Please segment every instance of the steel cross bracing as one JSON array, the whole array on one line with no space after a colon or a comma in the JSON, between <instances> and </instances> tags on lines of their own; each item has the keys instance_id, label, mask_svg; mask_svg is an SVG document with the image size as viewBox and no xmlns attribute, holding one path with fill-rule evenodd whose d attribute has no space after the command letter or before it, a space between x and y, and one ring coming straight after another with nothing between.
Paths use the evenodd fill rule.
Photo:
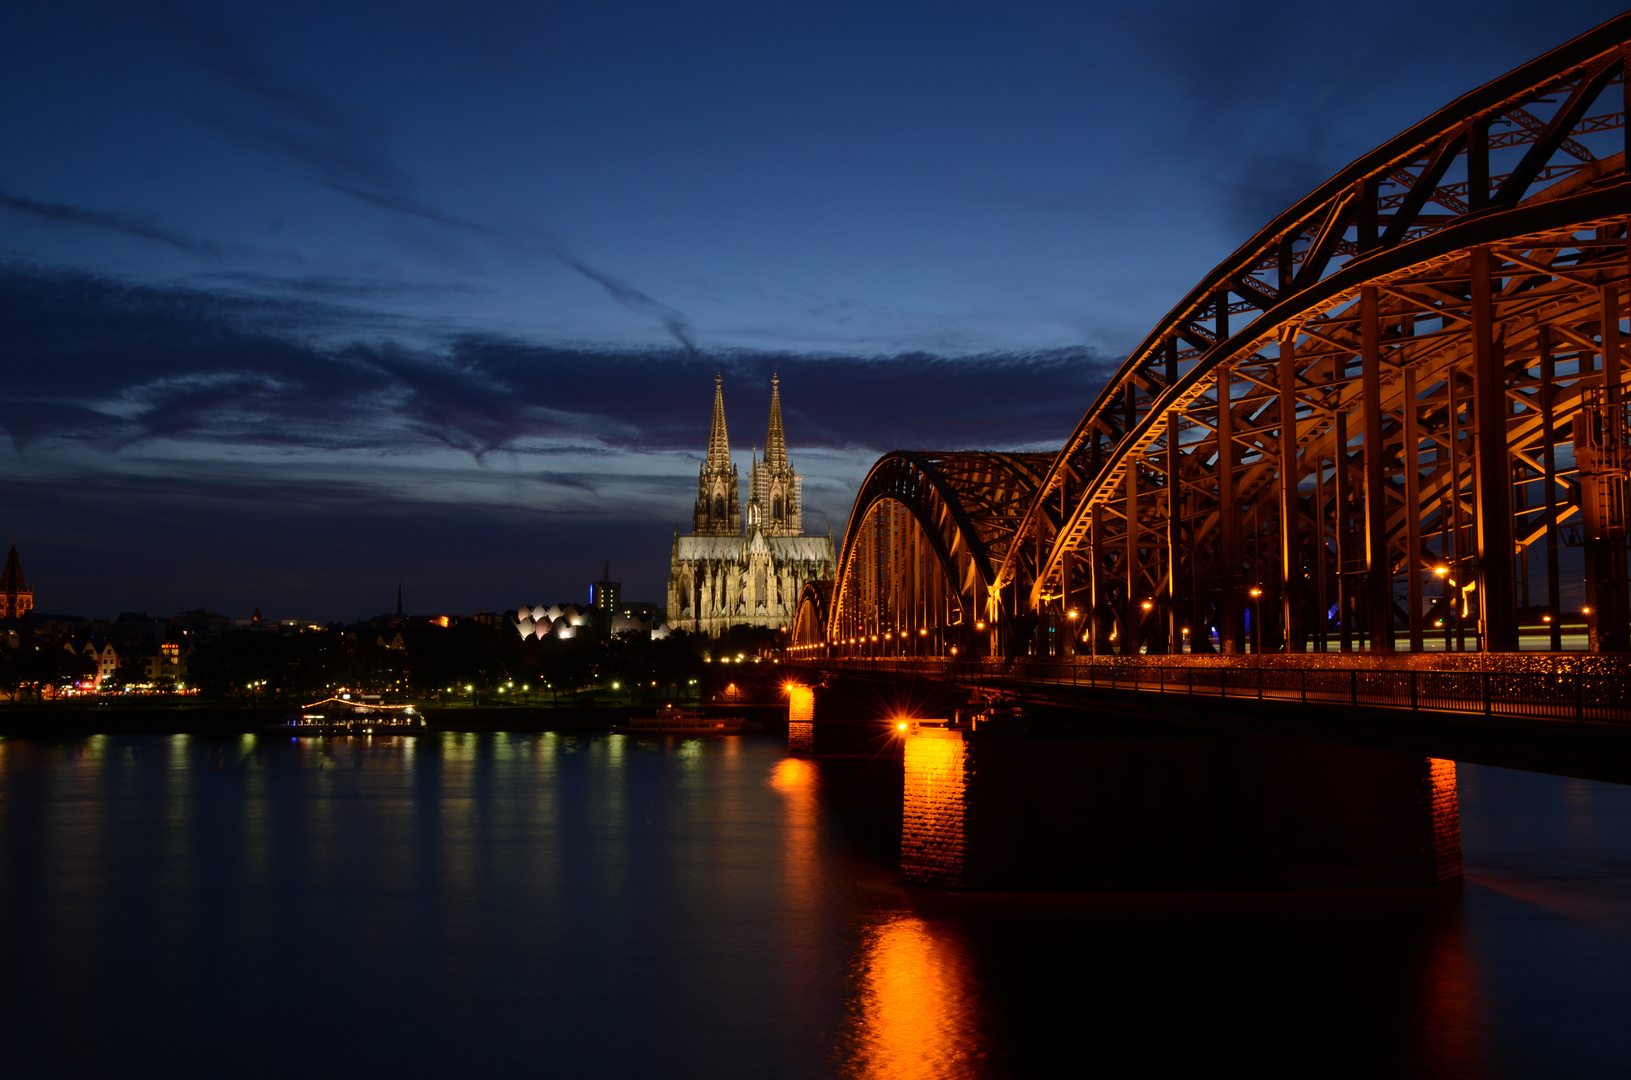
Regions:
<instances>
[{"instance_id":1,"label":"steel cross bracing","mask_svg":"<svg viewBox=\"0 0 1631 1080\"><path fill-rule=\"evenodd\" d=\"M1210 630L1223 651L1262 648L1422 646L1426 634L1444 632L1486 648L1515 648L1517 619L1543 593L1554 628L1559 624L1558 546L1576 532L1582 545L1593 646L1627 648L1624 475L1631 458L1620 401L1631 187L1625 176L1627 67L1631 16L1622 16L1463 97L1358 161L1281 215L1198 284L1146 337L1106 386L1058 455L890 454L872 472L853 513L828 624L828 642L860 640L902 622L902 582L928 587L912 562L932 554L944 581L939 602L910 592L915 618L940 609L948 625L973 617L1007 627L1009 647L1041 641L1032 631L1080 615L1062 649L1159 651L1209 648Z\"/></svg>"},{"instance_id":2,"label":"steel cross bracing","mask_svg":"<svg viewBox=\"0 0 1631 1080\"><path fill-rule=\"evenodd\" d=\"M851 640L982 621L994 573L1013 540L1016 528L1054 456L1050 454L934 453L899 451L883 456L864 481L855 503L839 561L839 582L828 613L829 632Z\"/></svg>"}]
</instances>

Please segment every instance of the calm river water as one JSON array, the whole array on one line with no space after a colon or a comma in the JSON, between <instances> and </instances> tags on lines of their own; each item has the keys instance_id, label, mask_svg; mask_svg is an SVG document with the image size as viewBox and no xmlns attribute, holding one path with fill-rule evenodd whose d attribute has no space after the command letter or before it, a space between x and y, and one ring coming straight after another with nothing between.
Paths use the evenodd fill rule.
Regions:
<instances>
[{"instance_id":1,"label":"calm river water","mask_svg":"<svg viewBox=\"0 0 1631 1080\"><path fill-rule=\"evenodd\" d=\"M1631 1076L1631 788L1468 766L1459 775L1469 880L1462 890L973 897L903 889L824 803L821 766L787 757L770 737L694 741L546 735L433 735L415 740L213 740L183 736L0 741L0 1066L8 1076L207 1076L912 1077L1121 1075L1171 1072L1383 1076Z\"/></svg>"}]
</instances>

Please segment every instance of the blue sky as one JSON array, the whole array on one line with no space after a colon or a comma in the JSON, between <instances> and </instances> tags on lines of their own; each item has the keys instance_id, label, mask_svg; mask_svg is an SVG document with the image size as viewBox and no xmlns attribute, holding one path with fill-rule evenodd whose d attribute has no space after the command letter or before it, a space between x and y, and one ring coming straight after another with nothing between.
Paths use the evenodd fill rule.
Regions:
<instances>
[{"instance_id":1,"label":"blue sky","mask_svg":"<svg viewBox=\"0 0 1631 1080\"><path fill-rule=\"evenodd\" d=\"M606 558L632 597L662 598L673 525L688 519L716 368L725 372L733 444L743 461L763 434L771 371L781 371L795 465L807 474L808 521L841 534L856 483L878 453L895 447L1054 447L1068 434L1106 372L1190 285L1266 220L1347 162L1449 100L1617 13L1612 4L1384 3L1367 6L1290 4L677 4L328 3L263 6L152 3L17 5L0 19L0 420L5 529L20 547L42 609L93 614L210 606L228 613L350 619L384 609L402 579L411 609L469 611L578 596Z\"/></svg>"}]
</instances>

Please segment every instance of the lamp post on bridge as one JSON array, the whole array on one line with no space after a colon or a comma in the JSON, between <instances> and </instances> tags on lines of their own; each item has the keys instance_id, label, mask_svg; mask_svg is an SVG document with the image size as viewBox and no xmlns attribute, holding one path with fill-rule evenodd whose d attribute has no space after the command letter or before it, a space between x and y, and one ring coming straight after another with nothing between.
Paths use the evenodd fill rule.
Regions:
<instances>
[{"instance_id":1,"label":"lamp post on bridge","mask_svg":"<svg viewBox=\"0 0 1631 1080\"><path fill-rule=\"evenodd\" d=\"M1453 583L1449 578L1450 568L1447 564L1439 564L1432 569L1434 574L1439 580L1441 585L1442 623L1445 633L1445 642L1444 651L1451 651L1453 639L1453 619L1450 589Z\"/></svg>"},{"instance_id":2,"label":"lamp post on bridge","mask_svg":"<svg viewBox=\"0 0 1631 1080\"><path fill-rule=\"evenodd\" d=\"M1260 601L1263 594L1262 588L1254 585L1248 590L1251 601L1252 638L1252 649L1254 654L1260 655L1262 650L1262 640L1260 612L1261 608Z\"/></svg>"}]
</instances>

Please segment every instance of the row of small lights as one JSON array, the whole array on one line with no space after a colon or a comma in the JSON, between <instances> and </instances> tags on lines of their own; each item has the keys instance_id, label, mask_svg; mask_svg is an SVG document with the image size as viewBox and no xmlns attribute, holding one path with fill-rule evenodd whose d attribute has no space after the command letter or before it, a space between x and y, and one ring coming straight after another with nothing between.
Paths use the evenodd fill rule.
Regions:
<instances>
[{"instance_id":1,"label":"row of small lights","mask_svg":"<svg viewBox=\"0 0 1631 1080\"><path fill-rule=\"evenodd\" d=\"M838 641L840 645L866 644L869 638L863 636ZM1433 567L1433 574L1447 580L1450 568L1444 565ZM1264 590L1258 586L1252 586L1248 591L1248 596L1255 600L1263 596ZM1148 599L1141 601L1141 609L1146 612L1151 611L1155 606L1153 600ZM1079 616L1079 611L1072 609L1066 613L1068 619L1075 621ZM1591 609L1588 605L1580 609L1581 615L1591 615ZM820 644L793 647L806 650L821 647ZM1549 623L1553 620L1551 614L1543 614L1542 623ZM978 621L975 625L976 630L985 630L985 624ZM1476 589L1476 583L1470 583L1464 591L1472 591ZM893 635L887 632L882 636L886 640L891 639ZM903 630L899 636L904 640L909 634ZM927 629L921 629L917 632L923 636L927 635ZM879 636L873 635L869 640L875 642L879 641ZM1181 633L1188 634L1190 629L1184 626ZM1452 579L1448 579L1448 584L1453 586L1457 583ZM954 645L950 651L955 654L957 650ZM1442 627L1441 620L1434 624Z\"/></svg>"}]
</instances>

